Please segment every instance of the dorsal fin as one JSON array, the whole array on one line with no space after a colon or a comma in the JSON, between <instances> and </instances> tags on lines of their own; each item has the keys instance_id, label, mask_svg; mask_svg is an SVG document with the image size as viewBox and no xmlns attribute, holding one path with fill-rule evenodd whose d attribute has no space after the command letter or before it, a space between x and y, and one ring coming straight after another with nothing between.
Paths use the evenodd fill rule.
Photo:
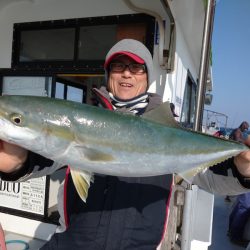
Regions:
<instances>
[{"instance_id":1,"label":"dorsal fin","mask_svg":"<svg viewBox=\"0 0 250 250\"><path fill-rule=\"evenodd\" d=\"M161 105L154 109L144 114L143 117L144 118L148 120L156 122L162 124L166 126L180 128L180 126L176 121L173 116L172 112L170 108L170 104L169 102L165 102L161 104Z\"/></svg>"}]
</instances>

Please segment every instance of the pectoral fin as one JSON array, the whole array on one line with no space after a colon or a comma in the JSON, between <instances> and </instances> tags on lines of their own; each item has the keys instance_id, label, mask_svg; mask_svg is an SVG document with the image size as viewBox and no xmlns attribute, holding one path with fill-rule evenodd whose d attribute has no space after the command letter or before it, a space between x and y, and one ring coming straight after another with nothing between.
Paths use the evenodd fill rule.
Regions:
<instances>
[{"instance_id":1,"label":"pectoral fin","mask_svg":"<svg viewBox=\"0 0 250 250\"><path fill-rule=\"evenodd\" d=\"M72 169L71 170L71 174L73 181L75 187L81 199L82 199L85 203L88 195L88 190L91 182L93 182L93 176L91 173L84 171L80 171Z\"/></svg>"}]
</instances>

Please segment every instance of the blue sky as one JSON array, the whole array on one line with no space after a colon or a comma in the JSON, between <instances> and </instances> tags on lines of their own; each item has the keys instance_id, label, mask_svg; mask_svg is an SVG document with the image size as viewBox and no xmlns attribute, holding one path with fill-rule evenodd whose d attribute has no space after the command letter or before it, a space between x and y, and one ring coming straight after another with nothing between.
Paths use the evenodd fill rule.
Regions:
<instances>
[{"instance_id":1,"label":"blue sky","mask_svg":"<svg viewBox=\"0 0 250 250\"><path fill-rule=\"evenodd\" d=\"M250 49L250 0L217 0L213 32L212 46L213 56L213 63L212 67L213 73L213 100L211 106L205 106L205 109L207 109L226 114L228 117L228 127L238 127L243 120L250 122Z\"/></svg>"}]
</instances>

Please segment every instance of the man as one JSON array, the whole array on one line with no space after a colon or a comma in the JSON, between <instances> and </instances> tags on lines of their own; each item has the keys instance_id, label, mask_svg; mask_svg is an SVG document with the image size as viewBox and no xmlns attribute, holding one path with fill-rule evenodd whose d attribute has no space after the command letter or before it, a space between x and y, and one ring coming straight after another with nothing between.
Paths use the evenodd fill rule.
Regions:
<instances>
[{"instance_id":1,"label":"man","mask_svg":"<svg viewBox=\"0 0 250 250\"><path fill-rule=\"evenodd\" d=\"M248 144L247 143L247 135L244 133L248 130L249 126L248 122L244 121L243 121L238 128L234 129L231 133L229 137L232 141L233 140L244 143Z\"/></svg>"},{"instance_id":2,"label":"man","mask_svg":"<svg viewBox=\"0 0 250 250\"><path fill-rule=\"evenodd\" d=\"M232 242L239 245L246 247L248 243L248 240L244 239L244 233L245 227L250 217L250 192L246 193L244 193L237 196L235 199L234 205L229 217L229 220L228 235L231 241ZM234 129L231 133L229 137L231 139L245 144L249 146L250 146L250 138L246 133L247 129L248 131L249 126L248 122L244 121L243 121L238 128ZM231 197L226 195L225 200L230 202L231 201Z\"/></svg>"},{"instance_id":3,"label":"man","mask_svg":"<svg viewBox=\"0 0 250 250\"><path fill-rule=\"evenodd\" d=\"M95 181L90 187L86 204L81 201L74 187L69 171L65 179L64 192L60 192L65 202L63 209L59 206L66 228L64 232L55 234L47 244L40 249L76 249L95 250L103 249L112 250L120 249L139 250L155 250L160 243L167 220L167 213L173 179L172 175L137 178L119 177L100 175L95 175ZM94 93L103 107L116 111L129 112L133 115L142 115L158 106L161 102L161 96L147 92L149 85L153 80L153 67L152 56L146 47L140 42L130 39L124 39L114 45L108 53L104 65L107 81L107 86L100 89L94 89ZM250 176L250 151L247 151L196 176L193 182L206 190L223 194L237 194L245 192L250 185L246 178ZM49 160L41 161L42 157L9 144L3 143L0 154L2 178L9 180L21 180L50 173L59 168L58 164Z\"/></svg>"}]
</instances>

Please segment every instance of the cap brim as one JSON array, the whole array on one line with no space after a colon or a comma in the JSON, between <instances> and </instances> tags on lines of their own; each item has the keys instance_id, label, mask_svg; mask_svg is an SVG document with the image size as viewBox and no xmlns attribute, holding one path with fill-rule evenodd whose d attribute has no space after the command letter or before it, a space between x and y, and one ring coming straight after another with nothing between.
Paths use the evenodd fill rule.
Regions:
<instances>
[{"instance_id":1,"label":"cap brim","mask_svg":"<svg viewBox=\"0 0 250 250\"><path fill-rule=\"evenodd\" d=\"M113 60L119 56L124 55L128 56L129 57L137 63L144 64L145 62L144 60L135 54L131 53L132 52L122 51L118 51L120 52L116 52L107 58L104 64L104 68L107 69L107 68L112 60Z\"/></svg>"}]
</instances>

